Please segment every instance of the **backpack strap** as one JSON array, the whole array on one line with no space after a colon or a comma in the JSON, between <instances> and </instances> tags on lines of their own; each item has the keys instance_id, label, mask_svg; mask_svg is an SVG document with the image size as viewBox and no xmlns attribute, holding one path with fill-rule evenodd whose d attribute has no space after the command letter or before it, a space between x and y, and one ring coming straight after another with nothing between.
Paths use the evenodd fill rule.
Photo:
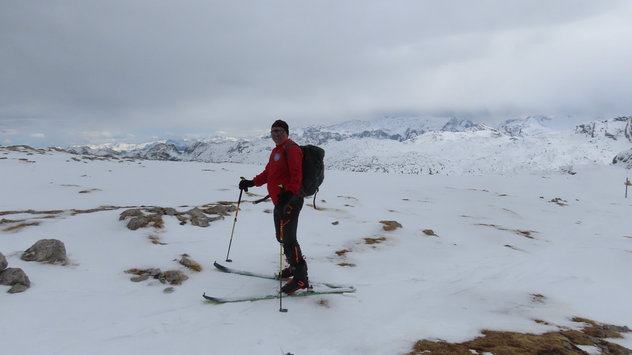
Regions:
<instances>
[{"instance_id":1,"label":"backpack strap","mask_svg":"<svg viewBox=\"0 0 632 355\"><path fill-rule=\"evenodd\" d=\"M292 142L288 144L284 147L284 153L286 161L288 164L289 166L288 155L287 151L290 146L294 145L298 146L298 144L294 142ZM298 192L298 195L303 195L302 190L302 187L301 187ZM303 197L305 196L301 196Z\"/></svg>"}]
</instances>

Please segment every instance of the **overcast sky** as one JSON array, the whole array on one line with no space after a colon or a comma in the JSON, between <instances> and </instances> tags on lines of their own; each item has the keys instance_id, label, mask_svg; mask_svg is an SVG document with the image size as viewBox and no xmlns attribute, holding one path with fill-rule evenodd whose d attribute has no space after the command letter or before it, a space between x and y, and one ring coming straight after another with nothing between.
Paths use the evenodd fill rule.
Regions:
<instances>
[{"instance_id":1,"label":"overcast sky","mask_svg":"<svg viewBox=\"0 0 632 355\"><path fill-rule=\"evenodd\" d=\"M59 0L0 0L0 144L65 145L117 141L140 142L163 137L192 137L218 134L243 135L266 131L274 120L282 117L293 127L399 115L439 116L454 115L484 122L540 114L584 120L632 114L632 0L490 0L434 1L309 0L267 1Z\"/></svg>"}]
</instances>

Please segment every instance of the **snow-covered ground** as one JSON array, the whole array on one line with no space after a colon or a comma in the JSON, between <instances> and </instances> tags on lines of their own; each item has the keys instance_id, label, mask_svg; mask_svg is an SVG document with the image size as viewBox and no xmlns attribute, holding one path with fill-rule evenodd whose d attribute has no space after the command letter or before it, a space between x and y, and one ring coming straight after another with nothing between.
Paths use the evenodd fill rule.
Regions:
<instances>
[{"instance_id":1,"label":"snow-covered ground","mask_svg":"<svg viewBox=\"0 0 632 355\"><path fill-rule=\"evenodd\" d=\"M558 172L486 176L406 175L328 171L317 202L319 211L305 205L299 225L299 240L308 259L310 279L356 285L357 293L284 299L288 313L280 313L278 300L216 305L204 303L202 293L220 296L254 295L276 291L278 282L221 273L212 269L211 262L225 260L233 220L232 215L205 228L179 224L175 217L165 217L165 228L130 230L118 218L123 209L71 215L71 209L90 209L102 206L170 206L181 211L216 201L237 201L239 176L252 177L263 168L253 165L150 161L93 161L58 152L32 155L0 149L0 211L66 210L55 219L27 213L1 215L4 219L37 221L41 224L6 232L7 224L0 224L0 249L12 267L22 268L32 280L31 288L20 294L5 294L6 286L0 286L1 352L8 354L282 354L394 354L408 352L417 339L439 339L458 342L474 338L484 329L541 332L558 329L552 325L577 327L569 318L578 316L613 324L632 326L630 269L632 265L631 199L624 199L624 181L631 171L609 166L578 166L575 176ZM274 237L270 203L250 204L257 196L247 196L242 202L231 251L232 267L272 273L278 270L279 248ZM38 240L54 238L64 241L71 264L66 266L21 261L20 254ZM168 295L162 291L168 286L152 280L133 284L124 270L149 267L184 270L190 278ZM175 261L183 252L204 265L200 274L186 269ZM400 230L383 231L380 220L394 220L404 225ZM147 236L156 234L165 245L152 244ZM632 349L632 337L614 341ZM381 242L368 245L364 238L374 238ZM438 236L427 236L422 230L433 230ZM264 195L264 187L251 191Z\"/></svg>"}]
</instances>

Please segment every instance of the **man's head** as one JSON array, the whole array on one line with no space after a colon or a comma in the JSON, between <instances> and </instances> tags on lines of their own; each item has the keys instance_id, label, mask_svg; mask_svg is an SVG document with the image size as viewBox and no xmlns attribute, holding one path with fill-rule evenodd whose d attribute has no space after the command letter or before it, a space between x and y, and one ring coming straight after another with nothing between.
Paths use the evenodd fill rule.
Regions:
<instances>
[{"instance_id":1,"label":"man's head","mask_svg":"<svg viewBox=\"0 0 632 355\"><path fill-rule=\"evenodd\" d=\"M271 131L271 137L275 143L275 144L279 145L284 143L288 138L289 132L289 128L287 123L281 120L277 120L272 124Z\"/></svg>"}]
</instances>

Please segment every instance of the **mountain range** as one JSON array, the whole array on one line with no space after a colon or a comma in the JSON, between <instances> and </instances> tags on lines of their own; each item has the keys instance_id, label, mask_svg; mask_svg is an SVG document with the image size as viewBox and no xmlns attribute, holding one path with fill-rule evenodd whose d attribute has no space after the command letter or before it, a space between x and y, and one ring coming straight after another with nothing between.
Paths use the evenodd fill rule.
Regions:
<instances>
[{"instance_id":1,"label":"mountain range","mask_svg":"<svg viewBox=\"0 0 632 355\"><path fill-rule=\"evenodd\" d=\"M328 169L414 174L499 174L541 171L573 171L573 166L590 164L605 165L613 163L632 168L632 116L587 122L565 130L551 128L552 119L542 116L531 116L526 118L507 120L495 126L491 126L453 117L444 119L409 117L387 117L370 121L355 120L327 126L318 125L292 130L289 136L299 144L312 144L320 146L326 150L325 164ZM268 136L255 137L229 138L217 137L204 140L169 140L136 145L74 146L66 150L79 154L155 160L249 163L254 164L265 164L273 146Z\"/></svg>"}]
</instances>

